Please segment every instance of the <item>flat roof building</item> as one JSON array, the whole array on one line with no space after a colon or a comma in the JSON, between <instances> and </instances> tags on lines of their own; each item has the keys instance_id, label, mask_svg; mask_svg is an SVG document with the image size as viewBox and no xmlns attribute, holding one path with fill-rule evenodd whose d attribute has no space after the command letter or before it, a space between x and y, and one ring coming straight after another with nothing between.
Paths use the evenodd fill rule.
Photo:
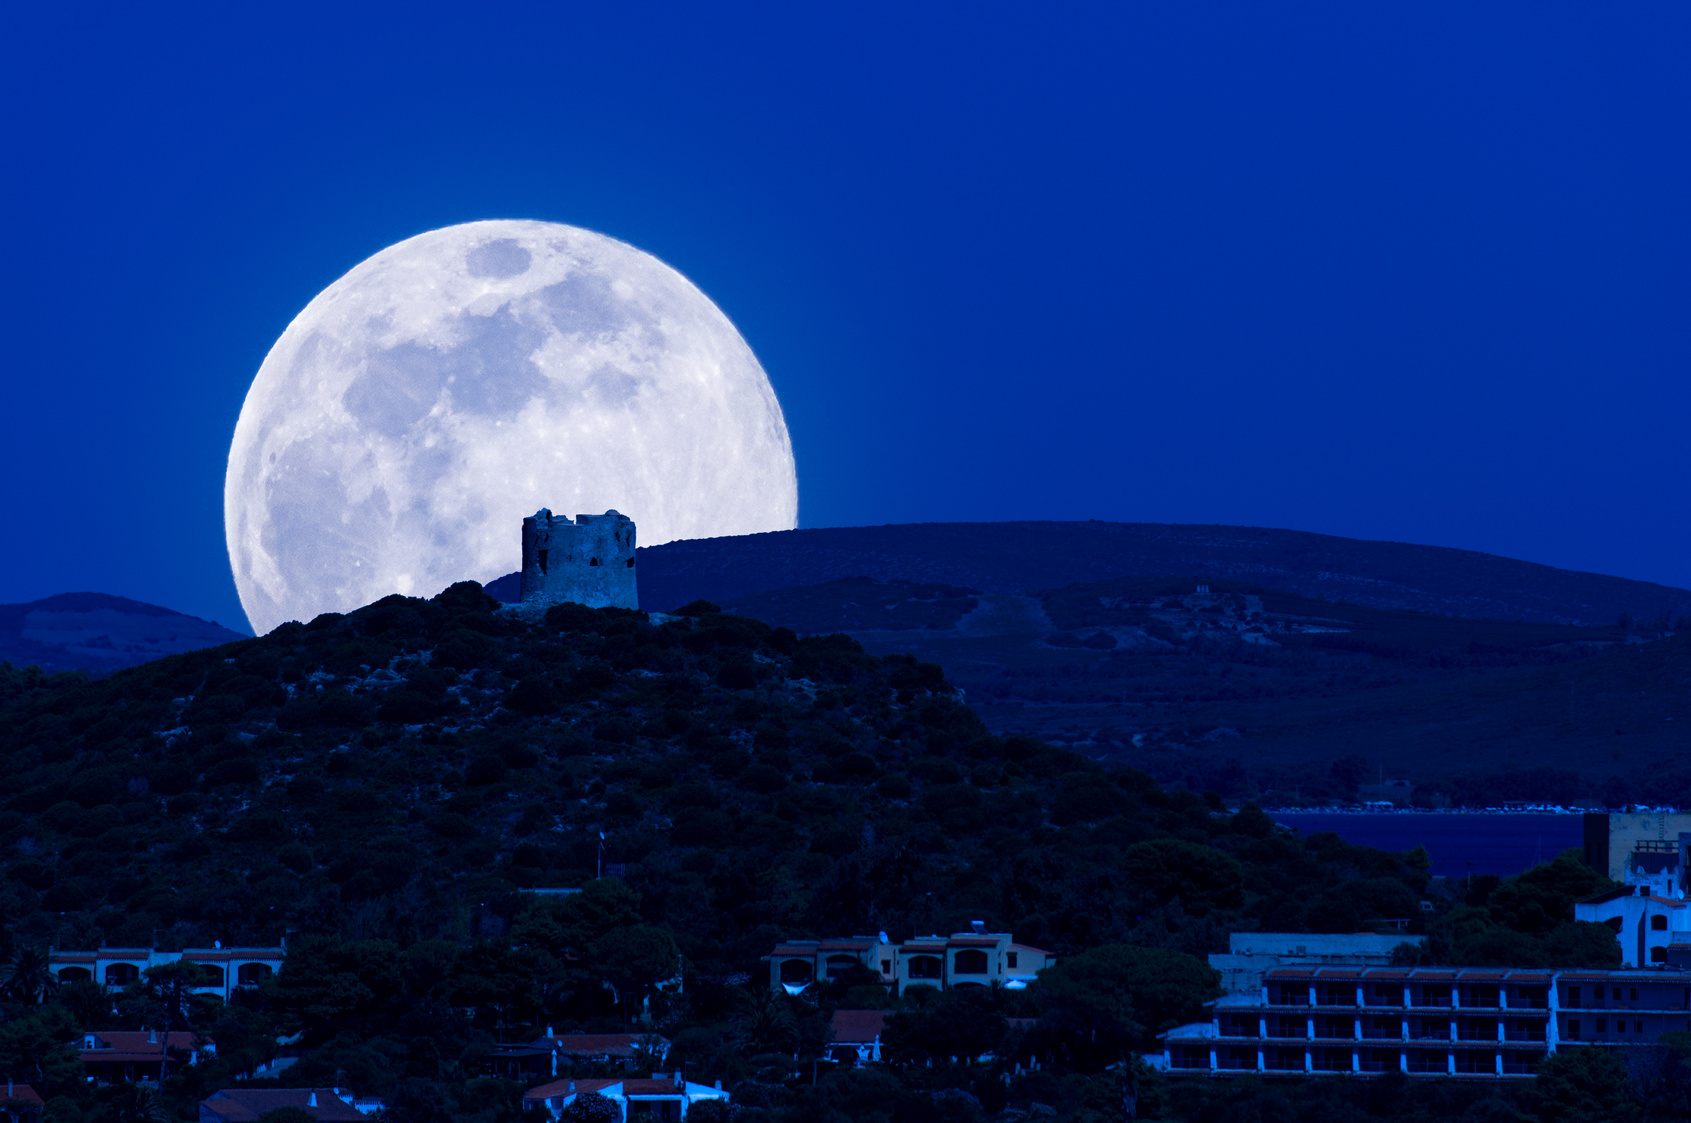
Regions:
<instances>
[{"instance_id":1,"label":"flat roof building","mask_svg":"<svg viewBox=\"0 0 1691 1123\"><path fill-rule=\"evenodd\" d=\"M1367 1077L1386 1073L1479 1079L1533 1076L1538 1061L1562 1048L1653 1044L1663 1033L1691 1031L1691 970L1547 970L1500 968L1270 968L1259 993L1230 995L1214 1003L1212 1020L1179 1027L1164 1035L1165 1049L1158 1066L1170 1072L1221 1076L1251 1074L1305 1075L1343 1073Z\"/></svg>"}]
</instances>

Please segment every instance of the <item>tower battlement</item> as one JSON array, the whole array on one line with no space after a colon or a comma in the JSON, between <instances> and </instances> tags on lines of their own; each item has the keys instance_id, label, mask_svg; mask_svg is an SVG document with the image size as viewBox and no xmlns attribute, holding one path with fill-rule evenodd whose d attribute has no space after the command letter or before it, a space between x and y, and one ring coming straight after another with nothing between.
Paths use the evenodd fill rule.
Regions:
<instances>
[{"instance_id":1,"label":"tower battlement","mask_svg":"<svg viewBox=\"0 0 1691 1123\"><path fill-rule=\"evenodd\" d=\"M612 509L601 515L578 514L573 521L544 509L523 520L520 595L522 607L543 609L555 603L574 602L593 607L638 607L635 564L636 530L634 521Z\"/></svg>"}]
</instances>

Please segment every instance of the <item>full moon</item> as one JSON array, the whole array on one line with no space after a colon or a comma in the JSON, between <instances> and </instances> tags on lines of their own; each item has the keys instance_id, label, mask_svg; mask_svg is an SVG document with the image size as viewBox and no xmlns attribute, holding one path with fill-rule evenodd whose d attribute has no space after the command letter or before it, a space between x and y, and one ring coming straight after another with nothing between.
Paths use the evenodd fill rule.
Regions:
<instances>
[{"instance_id":1,"label":"full moon","mask_svg":"<svg viewBox=\"0 0 1691 1123\"><path fill-rule=\"evenodd\" d=\"M369 257L313 299L272 346L246 396L230 451L225 486L225 535L241 603L256 634L329 611L345 612L393 593L430 596L457 580L490 580L520 568L520 520L544 506L566 516L615 509L636 520L640 544L794 528L798 483L789 436L770 382L746 342L719 308L680 273L645 252L587 229L535 221L483 221L423 233Z\"/></svg>"}]
</instances>

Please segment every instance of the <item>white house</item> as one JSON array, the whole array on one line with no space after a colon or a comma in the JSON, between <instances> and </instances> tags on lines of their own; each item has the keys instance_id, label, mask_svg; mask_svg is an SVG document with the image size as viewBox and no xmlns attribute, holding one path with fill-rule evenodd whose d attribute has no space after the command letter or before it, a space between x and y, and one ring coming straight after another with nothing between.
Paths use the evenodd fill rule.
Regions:
<instances>
[{"instance_id":1,"label":"white house","mask_svg":"<svg viewBox=\"0 0 1691 1123\"><path fill-rule=\"evenodd\" d=\"M686 1081L677 1073L672 1075L655 1074L649 1079L636 1078L568 1079L556 1081L531 1089L523 1095L524 1110L544 1111L555 1120L577 1096L595 1092L618 1104L623 1122L632 1118L668 1123L685 1119L693 1104L708 1100L728 1101L729 1097L719 1086L713 1087Z\"/></svg>"}]
</instances>

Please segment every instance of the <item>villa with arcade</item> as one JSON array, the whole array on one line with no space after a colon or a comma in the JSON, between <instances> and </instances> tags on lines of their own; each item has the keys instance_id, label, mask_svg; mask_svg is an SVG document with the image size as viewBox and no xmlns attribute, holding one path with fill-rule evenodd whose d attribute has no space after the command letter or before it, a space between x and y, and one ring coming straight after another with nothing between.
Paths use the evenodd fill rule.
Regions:
<instances>
[{"instance_id":1,"label":"villa with arcade","mask_svg":"<svg viewBox=\"0 0 1691 1123\"><path fill-rule=\"evenodd\" d=\"M200 993L214 994L228 1002L240 987L256 987L280 970L285 957L285 947L215 947L211 948L191 948L180 951L164 951L146 948L101 947L94 950L52 950L49 955L49 970L61 984L90 980L118 989L138 982L147 969L182 960L201 966L205 982L195 990Z\"/></svg>"}]
</instances>

